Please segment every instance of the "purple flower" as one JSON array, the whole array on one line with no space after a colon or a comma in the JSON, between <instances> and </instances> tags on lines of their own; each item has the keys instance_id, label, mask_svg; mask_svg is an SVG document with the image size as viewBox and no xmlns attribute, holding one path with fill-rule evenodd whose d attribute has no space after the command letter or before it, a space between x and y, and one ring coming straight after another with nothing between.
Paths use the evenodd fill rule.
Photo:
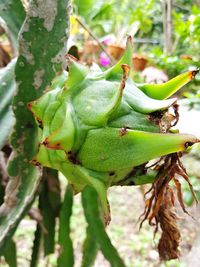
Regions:
<instances>
[{"instance_id":1,"label":"purple flower","mask_svg":"<svg viewBox=\"0 0 200 267\"><path fill-rule=\"evenodd\" d=\"M111 63L109 57L105 54L107 53L103 52L100 54L100 64L104 67L108 67L110 64Z\"/></svg>"}]
</instances>

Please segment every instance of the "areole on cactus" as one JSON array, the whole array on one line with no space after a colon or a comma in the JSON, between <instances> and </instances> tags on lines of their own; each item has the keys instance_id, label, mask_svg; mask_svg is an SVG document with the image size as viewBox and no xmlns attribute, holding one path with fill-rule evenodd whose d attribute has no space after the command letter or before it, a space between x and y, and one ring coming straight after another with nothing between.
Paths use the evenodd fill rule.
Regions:
<instances>
[{"instance_id":1,"label":"areole on cactus","mask_svg":"<svg viewBox=\"0 0 200 267\"><path fill-rule=\"evenodd\" d=\"M149 183L155 180L157 172L147 168L146 164L151 160L166 155L184 151L186 147L200 141L194 136L187 134L178 134L170 133L170 128L177 122L177 109L176 98L166 99L195 76L196 71L189 71L162 85L136 85L128 74L131 72L132 52L131 38L129 37L124 55L116 65L105 71L92 71L69 56L68 61L69 74L65 71L53 81L52 85L42 97L30 103L29 108L34 115L38 124L38 135L39 142L38 153L33 160L33 163L56 169L65 175L75 192L81 192L87 184L92 186L98 193L104 211L106 224L110 219L107 197L107 188L113 185L120 185ZM173 110L172 114L168 111L171 106Z\"/></svg>"}]
</instances>

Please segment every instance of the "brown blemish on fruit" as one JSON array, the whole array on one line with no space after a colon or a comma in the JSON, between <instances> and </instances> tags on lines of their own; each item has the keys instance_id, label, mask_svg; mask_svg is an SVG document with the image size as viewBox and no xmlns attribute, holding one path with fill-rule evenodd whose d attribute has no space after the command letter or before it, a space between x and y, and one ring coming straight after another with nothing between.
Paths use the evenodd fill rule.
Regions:
<instances>
[{"instance_id":1,"label":"brown blemish on fruit","mask_svg":"<svg viewBox=\"0 0 200 267\"><path fill-rule=\"evenodd\" d=\"M43 145L48 146L49 142L47 141L47 137L42 143Z\"/></svg>"},{"instance_id":2,"label":"brown blemish on fruit","mask_svg":"<svg viewBox=\"0 0 200 267\"><path fill-rule=\"evenodd\" d=\"M50 149L57 150L62 149L60 142L54 143L53 144L49 142L48 137L43 141L43 143L42 144L46 146L46 147Z\"/></svg>"},{"instance_id":3,"label":"brown blemish on fruit","mask_svg":"<svg viewBox=\"0 0 200 267\"><path fill-rule=\"evenodd\" d=\"M32 111L32 107L34 103L35 102L29 102L27 105L28 110L30 110L33 115L34 116L36 121L37 121L39 128L43 129L43 123L41 119L35 115L36 114Z\"/></svg>"},{"instance_id":4,"label":"brown blemish on fruit","mask_svg":"<svg viewBox=\"0 0 200 267\"><path fill-rule=\"evenodd\" d=\"M37 122L38 122L38 127L41 129L43 129L43 124L42 120L37 117L35 117Z\"/></svg>"},{"instance_id":5,"label":"brown blemish on fruit","mask_svg":"<svg viewBox=\"0 0 200 267\"><path fill-rule=\"evenodd\" d=\"M124 127L120 129L120 136L123 136L127 134L128 132L127 128L125 127Z\"/></svg>"},{"instance_id":6,"label":"brown blemish on fruit","mask_svg":"<svg viewBox=\"0 0 200 267\"><path fill-rule=\"evenodd\" d=\"M29 162L32 164L36 166L40 166L42 165L38 162L36 157L35 157Z\"/></svg>"},{"instance_id":7,"label":"brown blemish on fruit","mask_svg":"<svg viewBox=\"0 0 200 267\"><path fill-rule=\"evenodd\" d=\"M114 170L113 172L112 170L110 173L109 171L109 176L114 176L115 174Z\"/></svg>"},{"instance_id":8,"label":"brown blemish on fruit","mask_svg":"<svg viewBox=\"0 0 200 267\"><path fill-rule=\"evenodd\" d=\"M75 156L72 152L73 151L68 151L67 154L68 160L72 163L76 165L80 165L82 163L78 160L77 160Z\"/></svg>"},{"instance_id":9,"label":"brown blemish on fruit","mask_svg":"<svg viewBox=\"0 0 200 267\"><path fill-rule=\"evenodd\" d=\"M59 142L55 144L55 147L60 147L60 143Z\"/></svg>"}]
</instances>

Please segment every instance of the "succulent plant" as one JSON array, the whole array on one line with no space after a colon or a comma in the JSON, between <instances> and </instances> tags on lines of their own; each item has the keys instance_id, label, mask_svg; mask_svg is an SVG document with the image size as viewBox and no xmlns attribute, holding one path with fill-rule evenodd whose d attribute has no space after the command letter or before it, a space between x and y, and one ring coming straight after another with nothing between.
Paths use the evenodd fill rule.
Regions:
<instances>
[{"instance_id":1,"label":"succulent plant","mask_svg":"<svg viewBox=\"0 0 200 267\"><path fill-rule=\"evenodd\" d=\"M82 191L87 184L91 186L98 192L107 222L110 218L107 197L107 188L113 185L152 183L157 173L145 167L150 160L173 153L184 151L187 147L199 141L195 136L187 134L181 134L170 132L170 128L177 120L177 98L166 99L195 76L196 71L189 71L162 85L136 85L129 75L131 71L132 49L131 39L129 36L125 53L118 63L109 69L103 72L99 70L92 71L69 56L68 63L69 74L65 71L53 81L51 86L42 97L32 102L28 105L38 124L39 145L37 154L33 160L34 163L59 170L68 180L76 192Z\"/></svg>"}]
</instances>

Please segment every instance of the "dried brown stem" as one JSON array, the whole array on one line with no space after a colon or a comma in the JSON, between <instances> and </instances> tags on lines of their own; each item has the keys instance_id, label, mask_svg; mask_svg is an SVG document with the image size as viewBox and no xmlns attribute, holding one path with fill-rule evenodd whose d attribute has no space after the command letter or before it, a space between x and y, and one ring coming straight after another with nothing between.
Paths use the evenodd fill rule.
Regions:
<instances>
[{"instance_id":1,"label":"dried brown stem","mask_svg":"<svg viewBox=\"0 0 200 267\"><path fill-rule=\"evenodd\" d=\"M89 27L84 24L78 17L76 17L76 21L83 27L86 32L88 32L91 37L97 42L99 46L102 50L108 57L111 61L112 64L116 63L115 62L111 55L109 55L104 46L92 32L89 28Z\"/></svg>"}]
</instances>

